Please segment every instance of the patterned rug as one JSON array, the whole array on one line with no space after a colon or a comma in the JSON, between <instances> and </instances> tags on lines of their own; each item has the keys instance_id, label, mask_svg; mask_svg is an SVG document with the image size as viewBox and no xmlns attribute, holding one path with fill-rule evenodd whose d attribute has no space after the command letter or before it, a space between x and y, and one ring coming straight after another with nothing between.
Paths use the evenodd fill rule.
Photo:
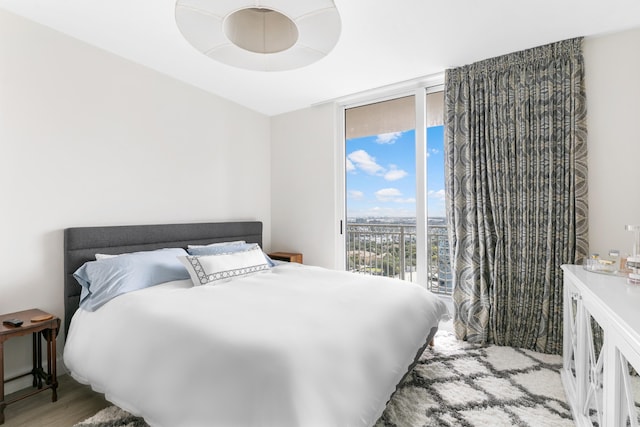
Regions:
<instances>
[{"instance_id":1,"label":"patterned rug","mask_svg":"<svg viewBox=\"0 0 640 427\"><path fill-rule=\"evenodd\" d=\"M456 340L451 333L439 332L436 336L435 346L423 353L417 366L401 385L375 427L434 426L491 427L497 426L558 427L573 427L574 423L564 392L559 373L562 363L562 356L543 354L515 348L495 346L476 346Z\"/></svg>"},{"instance_id":2,"label":"patterned rug","mask_svg":"<svg viewBox=\"0 0 640 427\"><path fill-rule=\"evenodd\" d=\"M478 427L520 426L527 427L573 427L574 423L566 401L559 373L563 361L560 356L542 354L526 350L495 346L474 346L456 340L450 332L439 332L436 336L435 347L425 350L416 367L400 386L375 427L433 427L437 426ZM74 427L148 427L144 421L112 405Z\"/></svg>"}]
</instances>

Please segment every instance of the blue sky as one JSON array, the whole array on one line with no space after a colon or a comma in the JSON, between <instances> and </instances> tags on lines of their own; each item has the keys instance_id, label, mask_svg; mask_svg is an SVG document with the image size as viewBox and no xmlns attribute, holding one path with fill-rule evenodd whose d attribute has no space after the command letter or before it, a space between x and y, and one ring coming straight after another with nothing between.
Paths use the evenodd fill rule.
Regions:
<instances>
[{"instance_id":1,"label":"blue sky","mask_svg":"<svg viewBox=\"0 0 640 427\"><path fill-rule=\"evenodd\" d=\"M346 140L346 171L347 217L376 216L415 217L416 181L415 152L415 130L365 137ZM444 190L444 177L443 126L427 128L427 165L428 217L445 217Z\"/></svg>"}]
</instances>

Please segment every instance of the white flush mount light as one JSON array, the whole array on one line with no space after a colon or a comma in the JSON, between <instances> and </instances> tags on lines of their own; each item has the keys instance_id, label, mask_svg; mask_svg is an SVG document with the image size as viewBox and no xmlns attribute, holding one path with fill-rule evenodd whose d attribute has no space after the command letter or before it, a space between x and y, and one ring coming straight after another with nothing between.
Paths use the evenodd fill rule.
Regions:
<instances>
[{"instance_id":1,"label":"white flush mount light","mask_svg":"<svg viewBox=\"0 0 640 427\"><path fill-rule=\"evenodd\" d=\"M177 0L175 11L176 22L179 29L188 42L201 52L213 59L232 66L246 69L264 71L279 71L299 68L320 60L330 52L337 43L341 30L341 20L332 0Z\"/></svg>"}]
</instances>

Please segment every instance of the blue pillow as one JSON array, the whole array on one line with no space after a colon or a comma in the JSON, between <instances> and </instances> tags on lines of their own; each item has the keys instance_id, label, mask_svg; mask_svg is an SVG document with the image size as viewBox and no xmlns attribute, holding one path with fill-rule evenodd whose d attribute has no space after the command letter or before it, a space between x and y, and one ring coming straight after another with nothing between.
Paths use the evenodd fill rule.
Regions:
<instances>
[{"instance_id":1,"label":"blue pillow","mask_svg":"<svg viewBox=\"0 0 640 427\"><path fill-rule=\"evenodd\" d=\"M202 246L192 246L188 247L187 252L191 255L216 255L224 253L233 253L241 251L245 251L250 249L257 245L256 243L234 242L235 243L219 244L215 243L210 245Z\"/></svg>"},{"instance_id":2,"label":"blue pillow","mask_svg":"<svg viewBox=\"0 0 640 427\"><path fill-rule=\"evenodd\" d=\"M74 273L74 277L82 287L80 302L80 307L89 311L94 311L115 297L125 293L145 288L169 281L189 279L189 273L177 257L187 255L186 250L179 248L171 248L153 251L139 252L125 254L111 258L87 262Z\"/></svg>"},{"instance_id":3,"label":"blue pillow","mask_svg":"<svg viewBox=\"0 0 640 427\"><path fill-rule=\"evenodd\" d=\"M188 250L189 255L195 256L214 255L242 252L253 249L255 246L259 247L258 243L232 243L223 245L215 244L198 247L189 247ZM270 268L276 265L264 252L263 254Z\"/></svg>"},{"instance_id":4,"label":"blue pillow","mask_svg":"<svg viewBox=\"0 0 640 427\"><path fill-rule=\"evenodd\" d=\"M244 244L247 242L243 240L239 240L237 241L231 241L219 242L206 245L189 245L187 246L187 250L194 248L210 247L219 246L235 245L240 244Z\"/></svg>"}]
</instances>

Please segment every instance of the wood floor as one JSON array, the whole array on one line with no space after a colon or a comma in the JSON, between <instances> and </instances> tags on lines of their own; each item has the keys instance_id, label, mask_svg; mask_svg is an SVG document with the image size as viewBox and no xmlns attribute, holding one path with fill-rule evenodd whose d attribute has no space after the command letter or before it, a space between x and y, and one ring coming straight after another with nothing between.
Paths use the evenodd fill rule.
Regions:
<instances>
[{"instance_id":1,"label":"wood floor","mask_svg":"<svg viewBox=\"0 0 640 427\"><path fill-rule=\"evenodd\" d=\"M1 427L69 427L93 415L101 409L111 405L102 395L92 391L89 386L81 385L67 375L59 376L58 399L55 403L51 403L51 391L48 390L31 397L22 400L6 407L5 412L5 424ZM18 392L8 396L9 398L23 394Z\"/></svg>"}]
</instances>

